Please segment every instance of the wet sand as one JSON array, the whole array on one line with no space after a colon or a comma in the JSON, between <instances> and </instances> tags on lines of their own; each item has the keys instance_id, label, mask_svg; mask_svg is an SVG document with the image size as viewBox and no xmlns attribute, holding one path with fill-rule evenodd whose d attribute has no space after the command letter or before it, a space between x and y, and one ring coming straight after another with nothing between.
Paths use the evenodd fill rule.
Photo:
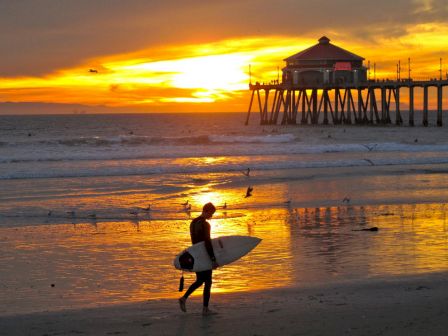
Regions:
<instances>
[{"instance_id":1,"label":"wet sand","mask_svg":"<svg viewBox=\"0 0 448 336\"><path fill-rule=\"evenodd\" d=\"M117 305L93 309L67 310L54 313L48 312L4 317L0 319L0 328L3 334L12 336L27 335L230 335L411 335L425 335L440 336L445 335L448 327L448 285L446 281L447 272L415 277L406 277L347 282L335 284L261 291L248 293L212 294L212 305L217 315L204 317L200 314L201 308L200 298L196 297L187 302L187 314L180 311L175 299L156 300L125 305Z\"/></svg>"},{"instance_id":2,"label":"wet sand","mask_svg":"<svg viewBox=\"0 0 448 336\"><path fill-rule=\"evenodd\" d=\"M0 264L2 271L0 282L0 330L6 335L227 335L233 333L237 335L445 335L447 315L448 228L445 211L448 188L445 165L410 165L286 170L255 172L249 179L239 173L164 176L164 182L174 191L158 193L152 191L153 185L160 183L160 176L31 180L11 180L4 184L0 236ZM188 224L203 203L213 199L217 205L228 204L227 210L220 208L212 222L212 235L244 234L261 237L263 241L254 251L240 261L216 271L212 293L212 307L220 314L203 320L201 314L200 292L188 302L189 314L180 313L176 302L179 273L171 266L172 258L180 249L189 245ZM137 206L146 206L149 199L154 209L151 215L141 214L134 218L128 211ZM194 207L191 214L184 212L181 205L188 198ZM247 199L243 197L249 182L254 188L253 196ZM352 230L377 226L379 232L360 232ZM91 212L97 212L97 220L85 218ZM186 286L192 282L194 275L186 274ZM74 208L77 215L73 218L65 212ZM52 216L47 215L48 208L53 210Z\"/></svg>"}]
</instances>

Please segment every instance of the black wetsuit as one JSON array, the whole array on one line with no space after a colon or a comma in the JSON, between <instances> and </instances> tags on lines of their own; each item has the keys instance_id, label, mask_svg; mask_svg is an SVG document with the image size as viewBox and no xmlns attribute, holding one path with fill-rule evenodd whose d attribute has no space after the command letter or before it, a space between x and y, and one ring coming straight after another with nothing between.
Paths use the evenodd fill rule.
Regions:
<instances>
[{"instance_id":1,"label":"black wetsuit","mask_svg":"<svg viewBox=\"0 0 448 336\"><path fill-rule=\"evenodd\" d=\"M190 232L192 244L195 244L204 241L206 249L213 262L215 258L211 242L210 233L210 224L201 216L196 218L191 222L190 227ZM186 298L192 293L200 286L205 283L203 295L203 303L204 307L208 307L210 297L210 293L212 282L212 270L207 270L209 271L196 272L196 281L191 285L187 291L184 296Z\"/></svg>"}]
</instances>

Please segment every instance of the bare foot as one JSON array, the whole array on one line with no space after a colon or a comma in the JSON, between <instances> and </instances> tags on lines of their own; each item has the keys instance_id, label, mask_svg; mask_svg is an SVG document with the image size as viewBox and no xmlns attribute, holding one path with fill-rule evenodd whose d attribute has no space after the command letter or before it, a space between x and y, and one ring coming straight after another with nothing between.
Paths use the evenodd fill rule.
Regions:
<instances>
[{"instance_id":1,"label":"bare foot","mask_svg":"<svg viewBox=\"0 0 448 336\"><path fill-rule=\"evenodd\" d=\"M202 315L205 316L209 316L218 314L216 312L211 310L207 307L203 307Z\"/></svg>"},{"instance_id":2,"label":"bare foot","mask_svg":"<svg viewBox=\"0 0 448 336\"><path fill-rule=\"evenodd\" d=\"M184 312L186 312L186 299L184 297L180 297L182 298L179 298L178 302L179 302L180 309Z\"/></svg>"}]
</instances>

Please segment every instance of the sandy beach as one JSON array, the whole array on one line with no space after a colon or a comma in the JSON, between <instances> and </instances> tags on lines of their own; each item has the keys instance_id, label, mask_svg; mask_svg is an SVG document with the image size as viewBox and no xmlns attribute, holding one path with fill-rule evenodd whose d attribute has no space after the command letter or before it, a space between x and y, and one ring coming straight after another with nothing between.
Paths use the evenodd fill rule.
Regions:
<instances>
[{"instance_id":1,"label":"sandy beach","mask_svg":"<svg viewBox=\"0 0 448 336\"><path fill-rule=\"evenodd\" d=\"M101 308L19 315L0 318L1 334L14 336L23 335L219 335L401 335L445 335L448 324L448 309L446 304L448 297L448 286L446 282L446 272L419 277L409 277L345 283L234 294L214 294L212 300L217 315L204 317L200 314L201 304L197 296L188 302L188 312L184 313L179 310L176 300L157 300L126 305L116 305Z\"/></svg>"}]
</instances>

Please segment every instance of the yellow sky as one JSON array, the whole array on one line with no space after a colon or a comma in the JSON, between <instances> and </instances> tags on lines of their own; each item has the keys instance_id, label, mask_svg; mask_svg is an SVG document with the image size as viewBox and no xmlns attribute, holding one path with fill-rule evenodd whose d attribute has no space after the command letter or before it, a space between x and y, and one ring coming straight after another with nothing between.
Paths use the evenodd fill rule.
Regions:
<instances>
[{"instance_id":1,"label":"yellow sky","mask_svg":"<svg viewBox=\"0 0 448 336\"><path fill-rule=\"evenodd\" d=\"M126 107L151 111L246 111L248 100L249 64L251 65L253 81L269 81L277 78L277 69L284 66L283 59L308 47L315 44L320 36L302 38L290 36L256 36L222 40L213 43L180 45L163 45L137 51L133 53L105 56L92 59L76 67L63 69L38 77L16 77L0 78L0 95L2 101L19 102L36 102L102 105L113 107ZM411 57L412 77L417 78L439 77L439 58L444 57L443 74L448 70L448 54L443 50L448 41L448 24L422 24L413 26L407 30L406 34L399 37L382 37L370 42L349 40L336 32L326 32L332 43L362 56L372 64L376 62L377 78L395 78L397 61L401 60L403 78L407 77L408 57ZM99 72L88 72L92 68Z\"/></svg>"}]
</instances>

